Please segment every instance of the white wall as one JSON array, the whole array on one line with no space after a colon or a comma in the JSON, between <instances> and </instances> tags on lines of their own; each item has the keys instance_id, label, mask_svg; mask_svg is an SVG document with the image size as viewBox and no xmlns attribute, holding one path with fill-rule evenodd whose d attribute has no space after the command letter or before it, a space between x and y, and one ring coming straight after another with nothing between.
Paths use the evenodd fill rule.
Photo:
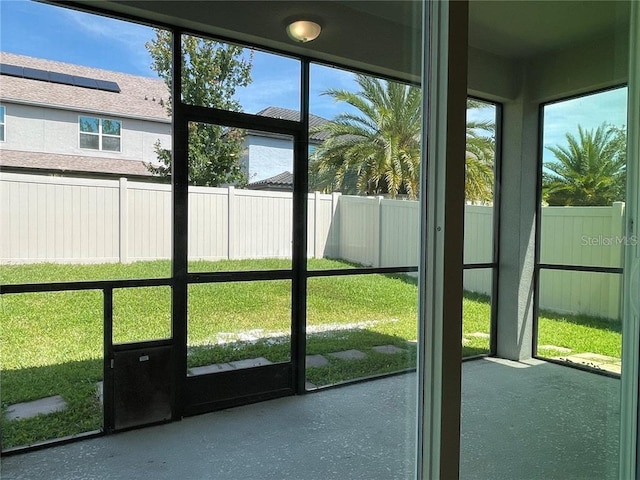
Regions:
<instances>
[{"instance_id":1,"label":"white wall","mask_svg":"<svg viewBox=\"0 0 640 480\"><path fill-rule=\"evenodd\" d=\"M254 133L249 133L245 139L244 146L245 152L241 162L243 169L247 176L249 183L260 181L274 176L286 171L293 172L293 140L289 137L278 137L258 135Z\"/></svg>"},{"instance_id":2,"label":"white wall","mask_svg":"<svg viewBox=\"0 0 640 480\"><path fill-rule=\"evenodd\" d=\"M74 111L2 102L6 109L6 141L0 144L0 149L86 156L91 157L128 159L155 163L157 159L153 145L159 139L164 147L170 148L171 142L170 132L172 126L168 123L115 117L102 117L122 120L121 152L106 152L89 149L80 149L79 144L79 134L78 117L82 115L92 116L91 114Z\"/></svg>"}]
</instances>

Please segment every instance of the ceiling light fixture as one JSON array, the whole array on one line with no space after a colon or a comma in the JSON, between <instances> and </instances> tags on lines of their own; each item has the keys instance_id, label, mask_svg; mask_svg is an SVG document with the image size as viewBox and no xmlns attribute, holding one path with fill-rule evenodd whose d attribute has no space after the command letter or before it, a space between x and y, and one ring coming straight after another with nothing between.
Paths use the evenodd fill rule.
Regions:
<instances>
[{"instance_id":1,"label":"ceiling light fixture","mask_svg":"<svg viewBox=\"0 0 640 480\"><path fill-rule=\"evenodd\" d=\"M291 39L297 42L304 43L314 40L321 34L321 26L313 21L301 20L300 21L296 21L289 24L286 29L287 33Z\"/></svg>"}]
</instances>

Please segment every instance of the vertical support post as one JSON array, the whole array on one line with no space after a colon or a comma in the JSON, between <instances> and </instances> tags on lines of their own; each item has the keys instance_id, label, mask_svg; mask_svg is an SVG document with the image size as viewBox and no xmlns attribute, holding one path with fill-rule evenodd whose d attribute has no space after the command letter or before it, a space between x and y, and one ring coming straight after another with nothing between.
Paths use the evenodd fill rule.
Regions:
<instances>
[{"instance_id":1,"label":"vertical support post","mask_svg":"<svg viewBox=\"0 0 640 480\"><path fill-rule=\"evenodd\" d=\"M309 74L310 66L308 60L302 60L301 65L301 130L295 136L293 184L293 233L292 278L292 330L291 355L293 366L293 385L295 393L302 394L306 392L306 321L307 299L307 236L308 167L309 107Z\"/></svg>"},{"instance_id":2,"label":"vertical support post","mask_svg":"<svg viewBox=\"0 0 640 480\"><path fill-rule=\"evenodd\" d=\"M120 263L128 263L128 201L127 178L120 178L119 181L119 259Z\"/></svg>"},{"instance_id":3,"label":"vertical support post","mask_svg":"<svg viewBox=\"0 0 640 480\"><path fill-rule=\"evenodd\" d=\"M422 80L424 121L422 137L426 143L422 155L424 167L421 172L421 209L422 221L421 234L422 246L419 268L418 419L418 446L417 479L459 479L461 397L463 254L464 198L464 165L459 159L465 156L468 35L468 1L442 2L426 2L423 20L424 44L424 55Z\"/></svg>"},{"instance_id":4,"label":"vertical support post","mask_svg":"<svg viewBox=\"0 0 640 480\"><path fill-rule=\"evenodd\" d=\"M172 278L173 282L172 297L172 334L174 351L173 392L173 408L172 416L174 420L180 419L184 410L184 396L187 366L186 361L187 343L188 250L188 121L184 113L183 105L181 101L182 79L181 31L174 30L172 41L172 62L173 66L172 85L172 107L173 115L172 122L173 134L172 157L172 174L173 208L172 215L173 227Z\"/></svg>"},{"instance_id":5,"label":"vertical support post","mask_svg":"<svg viewBox=\"0 0 640 480\"><path fill-rule=\"evenodd\" d=\"M639 192L640 182L640 2L631 2L630 20L629 71L628 91L627 156L626 221L625 235L631 240L625 247L625 255L623 297L624 301L622 327L623 334L622 339L621 408L620 423L620 458L619 479L640 479L638 464L639 389L640 325L640 297L637 293L640 289L640 245L637 241L639 233L638 228L640 221L640 196Z\"/></svg>"},{"instance_id":6,"label":"vertical support post","mask_svg":"<svg viewBox=\"0 0 640 480\"><path fill-rule=\"evenodd\" d=\"M236 213L235 186L228 186L227 197L228 205L227 228L227 239L228 243L227 254L228 252L227 258L230 260L236 258L235 233L235 228L237 221L235 217Z\"/></svg>"},{"instance_id":7,"label":"vertical support post","mask_svg":"<svg viewBox=\"0 0 640 480\"><path fill-rule=\"evenodd\" d=\"M511 158L515 161L503 162L501 167L503 180L500 185L500 199L499 210L500 220L504 225L514 225L510 233L497 238L499 253L498 264L502 266L498 280L496 352L499 357L517 361L529 359L534 352L536 340L535 307L539 300L539 290L536 285L537 279L536 264L539 245L540 201L538 194L539 185L531 179L539 178L540 166L538 154L540 141L539 135L540 111L539 102L531 99L525 84L523 91L517 99L505 103L503 109L503 131L502 152L503 158Z\"/></svg>"},{"instance_id":8,"label":"vertical support post","mask_svg":"<svg viewBox=\"0 0 640 480\"><path fill-rule=\"evenodd\" d=\"M109 287L103 288L103 394L103 424L105 432L112 432L115 426L114 417L114 413L113 390L114 386L112 365L113 353L113 289Z\"/></svg>"},{"instance_id":9,"label":"vertical support post","mask_svg":"<svg viewBox=\"0 0 640 480\"><path fill-rule=\"evenodd\" d=\"M491 297L490 340L490 355L496 355L497 351L498 319L498 307L500 299L499 285L500 277L500 242L501 209L502 197L502 159L503 153L501 148L497 148L495 153L494 164L494 195L492 249L492 262L495 268L492 268ZM498 127L496 131L495 145L503 145L503 106L497 103L496 108L496 122Z\"/></svg>"}]
</instances>

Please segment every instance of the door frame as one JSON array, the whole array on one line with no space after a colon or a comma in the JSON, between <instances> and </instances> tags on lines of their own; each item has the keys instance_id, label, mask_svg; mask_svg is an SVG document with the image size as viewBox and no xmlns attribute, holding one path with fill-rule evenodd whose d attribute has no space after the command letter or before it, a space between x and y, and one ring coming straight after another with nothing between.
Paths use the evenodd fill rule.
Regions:
<instances>
[{"instance_id":1,"label":"door frame","mask_svg":"<svg viewBox=\"0 0 640 480\"><path fill-rule=\"evenodd\" d=\"M305 393L305 343L307 238L306 231L307 212L308 104L305 100L307 94L308 62L301 61L301 121L293 121L185 104L181 100L181 39L183 32L173 30L173 63L174 67L172 87L173 109L174 144L172 149L173 219L173 287L172 330L175 356L173 376L174 384L173 419L181 417L282 396ZM189 273L188 265L188 122L199 122L290 136L293 140L294 170L292 234L292 270L272 270L268 271ZM187 377L187 310L188 286L192 284L261 280L291 280L291 358L289 362L199 376Z\"/></svg>"}]
</instances>

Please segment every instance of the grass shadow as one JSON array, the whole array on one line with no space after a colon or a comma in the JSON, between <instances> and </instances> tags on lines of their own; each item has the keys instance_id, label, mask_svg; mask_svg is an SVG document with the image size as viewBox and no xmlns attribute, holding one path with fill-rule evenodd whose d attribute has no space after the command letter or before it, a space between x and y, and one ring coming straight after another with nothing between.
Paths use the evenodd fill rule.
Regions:
<instances>
[{"instance_id":1,"label":"grass shadow","mask_svg":"<svg viewBox=\"0 0 640 480\"><path fill-rule=\"evenodd\" d=\"M541 310L539 313L539 317L558 322L564 323L568 323L580 326L619 333L622 333L622 324L620 321L580 314L564 314L547 310Z\"/></svg>"}]
</instances>

